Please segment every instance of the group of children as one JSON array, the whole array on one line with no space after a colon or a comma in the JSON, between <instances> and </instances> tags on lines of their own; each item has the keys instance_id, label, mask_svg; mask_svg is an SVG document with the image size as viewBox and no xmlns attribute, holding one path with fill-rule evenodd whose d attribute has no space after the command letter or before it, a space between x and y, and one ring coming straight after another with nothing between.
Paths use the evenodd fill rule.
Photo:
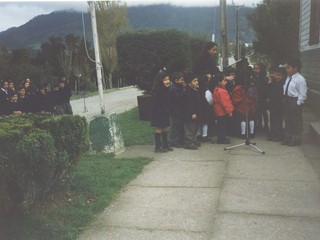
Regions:
<instances>
[{"instance_id":1,"label":"group of children","mask_svg":"<svg viewBox=\"0 0 320 240\"><path fill-rule=\"evenodd\" d=\"M217 137L216 144L229 144L230 140L226 135L236 135L242 138L254 138L257 131L264 131L268 141L282 141L282 144L293 146L301 144L301 128L295 136L296 122L290 124L291 119L286 116L287 112L284 104L287 98L298 100L297 97L285 96L285 90L291 76L297 74L304 79L299 73L302 64L296 61L289 63L287 67L280 67L270 68L270 76L269 78L263 64L254 64L252 69L244 58L236 69L230 68L226 69L224 73L219 73L214 76L207 74L199 76L190 71L172 73L170 77L168 72L162 70L156 75L153 92L153 111L151 124L155 129L155 152L165 152L182 147L186 149L195 150L204 142L211 141L209 137L214 131ZM305 83L302 95L301 104L306 99L306 85ZM169 141L167 132L169 125L171 134ZM288 68L294 68L295 72L290 72ZM296 86L291 83L292 89ZM285 119L285 128L282 127Z\"/></svg>"},{"instance_id":2,"label":"group of children","mask_svg":"<svg viewBox=\"0 0 320 240\"><path fill-rule=\"evenodd\" d=\"M56 115L69 114L73 115L72 109L70 104L71 90L66 83L64 78L62 78L57 85L57 86L51 89L50 86L42 85L37 88L32 85L29 79L23 80L16 90L13 82L4 80L1 84L0 95L0 115L20 114L25 113L48 112L52 113Z\"/></svg>"}]
</instances>

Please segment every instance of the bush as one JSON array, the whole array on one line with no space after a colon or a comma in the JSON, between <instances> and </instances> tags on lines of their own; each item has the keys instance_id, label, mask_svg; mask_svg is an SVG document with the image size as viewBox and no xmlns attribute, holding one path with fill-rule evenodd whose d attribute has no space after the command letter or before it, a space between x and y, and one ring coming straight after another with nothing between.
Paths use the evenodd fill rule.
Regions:
<instances>
[{"instance_id":1,"label":"bush","mask_svg":"<svg viewBox=\"0 0 320 240\"><path fill-rule=\"evenodd\" d=\"M190 38L188 34L175 30L162 30L160 31L146 31L128 32L118 37L117 44L117 48L119 64L119 68L124 77L129 83L137 85L139 89L143 90L147 93L150 93L152 88L154 78L157 72L165 66L170 71L180 71L191 66L191 61Z\"/></svg>"},{"instance_id":2,"label":"bush","mask_svg":"<svg viewBox=\"0 0 320 240\"><path fill-rule=\"evenodd\" d=\"M47 114L28 114L20 116L10 116L0 117L0 211L4 212L8 212L13 209L17 208L23 211L29 211L34 204L48 197L52 190L63 183L83 153L89 149L88 133L86 120L78 116L61 116L53 117Z\"/></svg>"}]
</instances>

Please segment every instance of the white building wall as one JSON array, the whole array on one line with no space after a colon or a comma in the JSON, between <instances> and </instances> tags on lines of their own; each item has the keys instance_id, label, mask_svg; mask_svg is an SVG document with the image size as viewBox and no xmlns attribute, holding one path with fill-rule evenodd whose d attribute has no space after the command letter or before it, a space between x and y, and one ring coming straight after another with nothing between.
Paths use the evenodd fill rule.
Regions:
<instances>
[{"instance_id":1,"label":"white building wall","mask_svg":"<svg viewBox=\"0 0 320 240\"><path fill-rule=\"evenodd\" d=\"M308 51L309 50L316 49L320 48L320 43L315 45L310 46L309 44L310 24L311 3L311 0L300 0L300 27L299 25L300 31L300 52Z\"/></svg>"}]
</instances>

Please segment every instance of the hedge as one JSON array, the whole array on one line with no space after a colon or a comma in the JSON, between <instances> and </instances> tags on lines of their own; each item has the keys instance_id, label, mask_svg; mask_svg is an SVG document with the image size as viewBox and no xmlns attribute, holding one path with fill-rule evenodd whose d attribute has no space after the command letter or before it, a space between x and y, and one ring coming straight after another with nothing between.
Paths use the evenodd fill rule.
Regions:
<instances>
[{"instance_id":1,"label":"hedge","mask_svg":"<svg viewBox=\"0 0 320 240\"><path fill-rule=\"evenodd\" d=\"M85 118L78 116L72 116L66 115L53 117L48 114L26 114L19 116L0 116L0 214L12 211L14 208L25 212L31 210L34 205L39 202L44 200L53 193L54 189L64 183L79 160L82 154L89 150L88 127Z\"/></svg>"},{"instance_id":2,"label":"hedge","mask_svg":"<svg viewBox=\"0 0 320 240\"><path fill-rule=\"evenodd\" d=\"M119 36L117 40L118 66L121 76L129 83L135 85L146 93L151 93L154 78L157 72L164 67L166 67L170 73L177 71L182 71L187 68L191 69L198 57L202 52L208 40L206 40L200 37L193 37L184 32L172 29L173 30L143 30L127 32Z\"/></svg>"}]
</instances>

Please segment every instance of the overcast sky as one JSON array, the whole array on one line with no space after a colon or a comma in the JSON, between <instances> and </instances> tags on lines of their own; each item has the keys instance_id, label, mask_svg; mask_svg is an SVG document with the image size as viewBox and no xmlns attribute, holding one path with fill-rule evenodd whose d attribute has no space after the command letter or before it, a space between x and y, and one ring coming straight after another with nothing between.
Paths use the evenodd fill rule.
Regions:
<instances>
[{"instance_id":1,"label":"overcast sky","mask_svg":"<svg viewBox=\"0 0 320 240\"><path fill-rule=\"evenodd\" d=\"M87 11L87 1L31 1L4 1L0 0L0 32L12 27L17 27L23 25L34 17L38 15L44 14L48 14L54 11L61 10L66 10L71 9L79 11ZM219 5L220 0L128 0L124 2L126 2L128 6L146 5L157 4L165 3L178 6L215 6ZM227 4L233 4L239 5L254 6L258 3L262 2L262 0L227 0Z\"/></svg>"}]
</instances>

